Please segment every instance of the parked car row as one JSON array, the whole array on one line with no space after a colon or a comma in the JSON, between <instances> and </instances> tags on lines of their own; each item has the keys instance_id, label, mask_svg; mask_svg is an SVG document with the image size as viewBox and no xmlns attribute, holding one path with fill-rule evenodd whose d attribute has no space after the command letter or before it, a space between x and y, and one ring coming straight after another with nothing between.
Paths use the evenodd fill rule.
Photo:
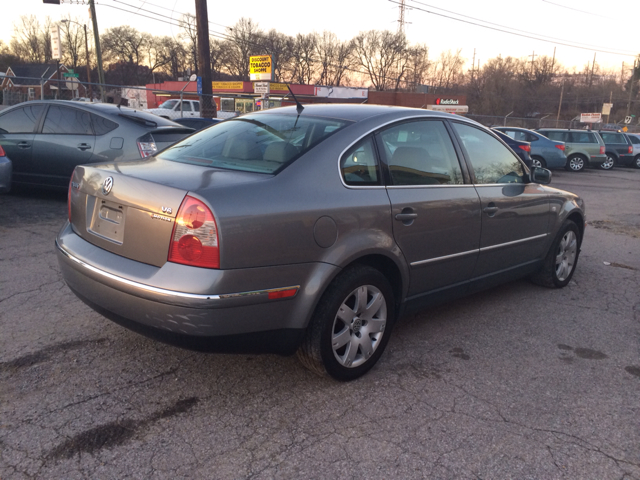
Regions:
<instances>
[{"instance_id":1,"label":"parked car row","mask_svg":"<svg viewBox=\"0 0 640 480\"><path fill-rule=\"evenodd\" d=\"M190 100L168 99L156 108L145 109L145 112L151 113L160 117L173 120L185 118L200 118L200 102L197 100ZM230 112L217 110L217 118L222 119L231 118L237 116L239 112Z\"/></svg>"}]
</instances>

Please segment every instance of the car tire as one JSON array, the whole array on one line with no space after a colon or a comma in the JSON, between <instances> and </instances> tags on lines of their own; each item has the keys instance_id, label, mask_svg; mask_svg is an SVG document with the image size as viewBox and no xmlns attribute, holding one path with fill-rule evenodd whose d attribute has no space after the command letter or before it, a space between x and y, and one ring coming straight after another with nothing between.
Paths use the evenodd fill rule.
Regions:
<instances>
[{"instance_id":1,"label":"car tire","mask_svg":"<svg viewBox=\"0 0 640 480\"><path fill-rule=\"evenodd\" d=\"M532 167L546 168L546 163L543 158L536 156L535 157L531 157L531 163Z\"/></svg>"},{"instance_id":2,"label":"car tire","mask_svg":"<svg viewBox=\"0 0 640 480\"><path fill-rule=\"evenodd\" d=\"M393 291L388 280L380 271L368 266L354 266L341 273L329 286L321 298L312 317L304 339L297 353L298 358L305 367L322 376L330 376L339 381L351 381L363 375L374 366L382 354L388 342L395 319L395 305Z\"/></svg>"},{"instance_id":3,"label":"car tire","mask_svg":"<svg viewBox=\"0 0 640 480\"><path fill-rule=\"evenodd\" d=\"M571 155L567 160L565 168L566 170L576 172L582 171L585 169L587 161L582 155Z\"/></svg>"},{"instance_id":4,"label":"car tire","mask_svg":"<svg viewBox=\"0 0 640 480\"><path fill-rule=\"evenodd\" d=\"M567 220L560 229L545 258L541 269L530 278L536 284L550 288L563 288L569 283L575 271L577 264L580 251L581 239L580 231L577 225L571 220Z\"/></svg>"},{"instance_id":5,"label":"car tire","mask_svg":"<svg viewBox=\"0 0 640 480\"><path fill-rule=\"evenodd\" d=\"M602 165L601 163L600 168L604 170L608 170L612 169L615 165L616 161L615 156L607 152L606 156L606 160Z\"/></svg>"},{"instance_id":6,"label":"car tire","mask_svg":"<svg viewBox=\"0 0 640 480\"><path fill-rule=\"evenodd\" d=\"M640 155L638 155L634 158L633 165L634 167L638 169L640 169Z\"/></svg>"}]
</instances>

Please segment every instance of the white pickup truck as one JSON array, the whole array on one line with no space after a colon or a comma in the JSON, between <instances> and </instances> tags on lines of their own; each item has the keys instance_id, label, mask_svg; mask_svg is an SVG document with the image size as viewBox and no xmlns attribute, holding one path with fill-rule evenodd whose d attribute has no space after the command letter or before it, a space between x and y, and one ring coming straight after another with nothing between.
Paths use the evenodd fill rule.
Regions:
<instances>
[{"instance_id":1,"label":"white pickup truck","mask_svg":"<svg viewBox=\"0 0 640 480\"><path fill-rule=\"evenodd\" d=\"M200 117L200 103L196 100L182 100L182 112L181 109L181 101L178 99L171 99L164 102L156 108L146 109L145 111L167 119L172 119ZM230 118L238 115L236 112L231 112L217 111L217 118Z\"/></svg>"}]
</instances>

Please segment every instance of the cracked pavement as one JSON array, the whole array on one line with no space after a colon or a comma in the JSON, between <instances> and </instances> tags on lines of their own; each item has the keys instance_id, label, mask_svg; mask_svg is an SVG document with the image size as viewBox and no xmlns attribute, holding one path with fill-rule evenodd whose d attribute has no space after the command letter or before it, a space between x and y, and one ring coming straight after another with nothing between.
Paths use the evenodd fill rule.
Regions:
<instances>
[{"instance_id":1,"label":"cracked pavement","mask_svg":"<svg viewBox=\"0 0 640 480\"><path fill-rule=\"evenodd\" d=\"M549 290L522 280L403 319L395 328L387 350L378 365L365 377L346 385L318 377L304 369L294 357L200 354L157 343L113 324L84 305L63 285L52 243L66 216L66 194L26 191L0 196L0 479L153 478L259 479L280 478L440 478L444 479L557 478L640 479L640 210L640 170L617 168L611 171L590 170L577 174L554 170L552 186L580 193L586 201L589 222L576 274L567 289Z\"/></svg>"}]
</instances>

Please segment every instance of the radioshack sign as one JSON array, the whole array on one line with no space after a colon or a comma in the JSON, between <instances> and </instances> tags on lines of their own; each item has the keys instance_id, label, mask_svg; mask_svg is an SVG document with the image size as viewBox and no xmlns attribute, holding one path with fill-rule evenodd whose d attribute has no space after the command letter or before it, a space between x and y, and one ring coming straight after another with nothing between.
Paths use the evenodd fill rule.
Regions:
<instances>
[{"instance_id":1,"label":"radioshack sign","mask_svg":"<svg viewBox=\"0 0 640 480\"><path fill-rule=\"evenodd\" d=\"M262 56L250 56L250 81L272 81L272 61L271 56L267 55Z\"/></svg>"},{"instance_id":2,"label":"radioshack sign","mask_svg":"<svg viewBox=\"0 0 640 480\"><path fill-rule=\"evenodd\" d=\"M459 100L457 99L449 99L437 98L435 104L438 105L459 105Z\"/></svg>"}]
</instances>

